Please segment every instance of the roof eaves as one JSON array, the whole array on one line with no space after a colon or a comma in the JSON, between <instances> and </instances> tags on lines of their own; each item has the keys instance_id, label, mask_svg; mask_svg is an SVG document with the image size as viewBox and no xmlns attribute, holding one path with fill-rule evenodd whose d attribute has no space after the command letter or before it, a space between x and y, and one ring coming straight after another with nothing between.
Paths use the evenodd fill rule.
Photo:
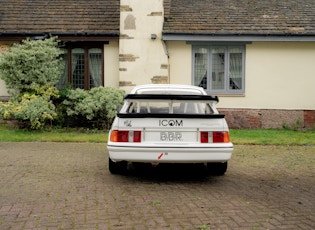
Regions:
<instances>
[{"instance_id":1,"label":"roof eaves","mask_svg":"<svg viewBox=\"0 0 315 230\"><path fill-rule=\"evenodd\" d=\"M165 33L165 32L161 34L164 41L190 41L195 42L193 41L210 42L244 42L265 41L270 41L268 42L277 41L306 42L315 42L315 34L214 34L192 33Z\"/></svg>"},{"instance_id":2,"label":"roof eaves","mask_svg":"<svg viewBox=\"0 0 315 230\"><path fill-rule=\"evenodd\" d=\"M45 38L52 36L58 36L59 40L70 41L68 40L77 41L86 41L91 40L96 41L100 41L108 39L118 39L119 37L119 32L114 32L100 33L94 32L96 33L84 32L56 32L46 33L40 32L36 33L18 32L0 32L0 40L11 40L9 41L21 40L27 38L35 38L33 39L42 38L40 37Z\"/></svg>"}]
</instances>

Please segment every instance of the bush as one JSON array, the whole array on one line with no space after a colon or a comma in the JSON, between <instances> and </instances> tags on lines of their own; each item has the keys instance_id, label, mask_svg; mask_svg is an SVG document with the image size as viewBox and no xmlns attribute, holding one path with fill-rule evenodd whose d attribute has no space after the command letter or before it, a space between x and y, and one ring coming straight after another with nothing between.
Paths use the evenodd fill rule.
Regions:
<instances>
[{"instance_id":1,"label":"bush","mask_svg":"<svg viewBox=\"0 0 315 230\"><path fill-rule=\"evenodd\" d=\"M41 129L50 124L58 124L59 126L82 127L88 128L107 129L109 128L117 112L117 108L122 105L124 93L124 91L109 87L100 87L94 88L88 91L80 89L67 89L59 92L55 87L41 87L37 85L33 87L35 92L21 94L11 98L9 102L5 103L0 102L0 119L10 119L17 120L25 127L31 129Z\"/></svg>"},{"instance_id":2,"label":"bush","mask_svg":"<svg viewBox=\"0 0 315 230\"><path fill-rule=\"evenodd\" d=\"M48 87L53 86L58 82L62 73L64 66L60 56L63 52L58 46L58 40L54 37L44 40L25 40L21 43L17 43L12 46L8 52L2 54L0 58L0 78L5 81L7 88L11 89L11 94L21 93L34 91L34 86L44 86Z\"/></svg>"},{"instance_id":3,"label":"bush","mask_svg":"<svg viewBox=\"0 0 315 230\"><path fill-rule=\"evenodd\" d=\"M108 129L110 126L117 112L117 108L122 105L124 93L122 90L117 89L110 87L95 87L88 91L80 89L71 90L67 90L66 98L61 104L62 109L59 110L64 114L65 120L72 121L67 124L69 126L82 126L95 128L102 129Z\"/></svg>"},{"instance_id":4,"label":"bush","mask_svg":"<svg viewBox=\"0 0 315 230\"><path fill-rule=\"evenodd\" d=\"M0 104L0 117L4 119L12 119L20 121L23 126L30 129L40 129L44 127L47 123L52 121L56 118L57 114L55 111L55 107L51 100L49 96L40 96L38 95L25 93L21 98L21 101L9 101L8 103L4 103Z\"/></svg>"},{"instance_id":5,"label":"bush","mask_svg":"<svg viewBox=\"0 0 315 230\"><path fill-rule=\"evenodd\" d=\"M24 40L22 43L13 45L8 52L2 54L0 58L0 78L4 80L7 86L11 91L12 97L8 103L4 103L0 102L0 119L14 119L23 123L27 128L36 129L40 129L50 123L54 122L60 125L68 125L80 127L108 128L116 114L117 107L123 103L123 91L109 87L98 87L87 91L80 89L73 90L67 89L59 92L55 85L59 80L64 68L61 58L62 51L58 46L58 42L56 37L43 40Z\"/></svg>"},{"instance_id":6,"label":"bush","mask_svg":"<svg viewBox=\"0 0 315 230\"><path fill-rule=\"evenodd\" d=\"M0 68L0 78L4 80L7 86L11 91L12 96L9 102L0 104L0 118L5 119L14 119L19 121L24 124L27 128L36 129L42 128L49 122L53 121L56 117L55 106L51 100L58 97L58 89L54 87L60 77L64 67L60 56L63 51L58 46L58 42L56 36L45 40L31 40L27 39L19 43L14 44L9 51L1 55Z\"/></svg>"}]
</instances>

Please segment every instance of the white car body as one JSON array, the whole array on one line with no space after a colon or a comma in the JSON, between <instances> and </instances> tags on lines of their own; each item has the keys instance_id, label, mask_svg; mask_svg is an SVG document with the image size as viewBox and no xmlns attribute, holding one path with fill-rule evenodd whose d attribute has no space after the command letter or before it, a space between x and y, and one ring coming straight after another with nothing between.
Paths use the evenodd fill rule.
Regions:
<instances>
[{"instance_id":1,"label":"white car body","mask_svg":"<svg viewBox=\"0 0 315 230\"><path fill-rule=\"evenodd\" d=\"M109 165L111 173L118 173L127 166L122 162L138 162L151 163L155 165L161 163L204 163L217 169L216 174L222 175L226 172L227 163L231 158L233 147L229 137L229 130L224 115L218 113L215 105L218 101L217 96L210 96L200 87L184 85L160 84L144 85L136 87L125 97L124 104L114 120L109 134L109 138L107 147L109 152Z\"/></svg>"}]
</instances>

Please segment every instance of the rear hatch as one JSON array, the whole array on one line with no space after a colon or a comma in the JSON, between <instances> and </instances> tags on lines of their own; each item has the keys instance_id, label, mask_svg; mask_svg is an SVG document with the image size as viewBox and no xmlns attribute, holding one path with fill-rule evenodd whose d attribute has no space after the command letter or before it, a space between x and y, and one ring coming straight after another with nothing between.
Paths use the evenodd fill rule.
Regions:
<instances>
[{"instance_id":1,"label":"rear hatch","mask_svg":"<svg viewBox=\"0 0 315 230\"><path fill-rule=\"evenodd\" d=\"M149 145L194 145L202 143L229 142L228 133L228 128L223 114L219 114L213 105L218 101L217 97L205 95L169 95L131 94L126 96L124 105L117 117L118 117L116 129L128 131L124 133L128 136L128 142L140 142Z\"/></svg>"},{"instance_id":2,"label":"rear hatch","mask_svg":"<svg viewBox=\"0 0 315 230\"><path fill-rule=\"evenodd\" d=\"M199 117L192 118L176 116L176 117L163 116L157 117L129 117L120 117L118 120L118 130L128 130L130 142L141 142L142 144L155 145L191 145L200 144L202 140L202 132L207 134L209 139L206 143L213 143L213 136L228 130L225 122L224 115L217 115L209 116L205 118ZM135 135L138 135L138 141L134 141Z\"/></svg>"}]
</instances>

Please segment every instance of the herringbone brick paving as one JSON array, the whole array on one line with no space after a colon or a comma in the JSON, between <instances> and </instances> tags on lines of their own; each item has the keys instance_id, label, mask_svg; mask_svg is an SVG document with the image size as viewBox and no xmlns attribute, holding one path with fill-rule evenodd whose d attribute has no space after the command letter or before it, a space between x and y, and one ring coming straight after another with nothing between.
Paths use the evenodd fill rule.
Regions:
<instances>
[{"instance_id":1,"label":"herringbone brick paving","mask_svg":"<svg viewBox=\"0 0 315 230\"><path fill-rule=\"evenodd\" d=\"M126 176L112 175L108 173L106 144L78 143L0 143L0 229L104 229L114 230L127 229L248 229L315 229L315 147L267 146L236 146L226 175L222 177L205 176L200 166L183 166L161 167L145 170L138 170L131 167Z\"/></svg>"}]
</instances>

